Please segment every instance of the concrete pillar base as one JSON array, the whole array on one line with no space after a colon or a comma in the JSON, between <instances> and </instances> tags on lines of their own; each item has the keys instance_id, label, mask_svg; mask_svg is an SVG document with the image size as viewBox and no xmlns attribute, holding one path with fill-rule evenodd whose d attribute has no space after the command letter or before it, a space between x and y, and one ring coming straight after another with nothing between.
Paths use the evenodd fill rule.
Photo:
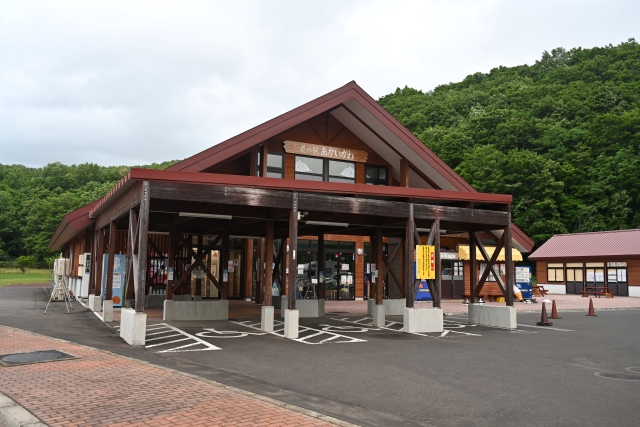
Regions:
<instances>
[{"instance_id":1,"label":"concrete pillar base","mask_svg":"<svg viewBox=\"0 0 640 427\"><path fill-rule=\"evenodd\" d=\"M174 319L174 315L175 311L174 306L174 300L169 300L165 299L163 303L163 321L173 321Z\"/></svg>"},{"instance_id":2,"label":"concrete pillar base","mask_svg":"<svg viewBox=\"0 0 640 427\"><path fill-rule=\"evenodd\" d=\"M385 307L385 315L403 315L403 311L406 306L406 301L405 297L400 299L383 299L383 304ZM375 299L369 299L367 302L367 315L371 316L372 308L375 304Z\"/></svg>"},{"instance_id":3,"label":"concrete pillar base","mask_svg":"<svg viewBox=\"0 0 640 427\"><path fill-rule=\"evenodd\" d=\"M292 310L286 309L282 311L285 313L284 330L284 337L288 339L297 339L299 331L299 310Z\"/></svg>"},{"instance_id":4,"label":"concrete pillar base","mask_svg":"<svg viewBox=\"0 0 640 427\"><path fill-rule=\"evenodd\" d=\"M507 306L488 306L480 304L468 304L468 319L470 323L481 325L513 330L517 329L516 311L515 307Z\"/></svg>"},{"instance_id":5,"label":"concrete pillar base","mask_svg":"<svg viewBox=\"0 0 640 427\"><path fill-rule=\"evenodd\" d=\"M109 323L113 322L113 301L111 300L105 300L103 301L102 312L102 318L104 323Z\"/></svg>"},{"instance_id":6,"label":"concrete pillar base","mask_svg":"<svg viewBox=\"0 0 640 427\"><path fill-rule=\"evenodd\" d=\"M274 332L274 306L261 306L261 330L265 332Z\"/></svg>"},{"instance_id":7,"label":"concrete pillar base","mask_svg":"<svg viewBox=\"0 0 640 427\"><path fill-rule=\"evenodd\" d=\"M373 326L376 327L384 327L386 323L385 322L385 308L384 304L378 305L373 304L371 308L371 311L373 319Z\"/></svg>"},{"instance_id":8,"label":"concrete pillar base","mask_svg":"<svg viewBox=\"0 0 640 427\"><path fill-rule=\"evenodd\" d=\"M443 310L440 308L424 308L418 309L405 307L403 314L403 332L408 333L441 332L443 332Z\"/></svg>"},{"instance_id":9,"label":"concrete pillar base","mask_svg":"<svg viewBox=\"0 0 640 427\"><path fill-rule=\"evenodd\" d=\"M94 312L100 312L102 309L102 299L100 295L96 295L90 294L89 296L88 303L89 309Z\"/></svg>"},{"instance_id":10,"label":"concrete pillar base","mask_svg":"<svg viewBox=\"0 0 640 427\"><path fill-rule=\"evenodd\" d=\"M125 309L127 308L121 310L120 337L130 345L145 345L147 313L137 312L133 309Z\"/></svg>"}]
</instances>

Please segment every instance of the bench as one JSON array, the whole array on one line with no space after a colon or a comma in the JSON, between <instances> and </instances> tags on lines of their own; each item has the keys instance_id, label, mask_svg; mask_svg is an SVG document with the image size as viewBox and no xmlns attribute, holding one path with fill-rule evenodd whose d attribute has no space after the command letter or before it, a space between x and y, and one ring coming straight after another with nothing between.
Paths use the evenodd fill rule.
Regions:
<instances>
[{"instance_id":1,"label":"bench","mask_svg":"<svg viewBox=\"0 0 640 427\"><path fill-rule=\"evenodd\" d=\"M532 294L535 295L543 297L546 296L548 291L542 286L540 285L536 286L532 286Z\"/></svg>"},{"instance_id":2,"label":"bench","mask_svg":"<svg viewBox=\"0 0 640 427\"><path fill-rule=\"evenodd\" d=\"M592 295L597 297L604 296L608 298L613 298L612 294L607 286L586 286L582 292L582 297L588 297Z\"/></svg>"}]
</instances>

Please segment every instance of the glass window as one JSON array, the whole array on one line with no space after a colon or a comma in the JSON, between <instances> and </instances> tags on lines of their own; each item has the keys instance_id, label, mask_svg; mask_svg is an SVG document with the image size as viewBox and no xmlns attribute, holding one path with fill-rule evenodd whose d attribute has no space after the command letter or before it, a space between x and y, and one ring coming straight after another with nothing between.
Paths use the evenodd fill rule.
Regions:
<instances>
[{"instance_id":1,"label":"glass window","mask_svg":"<svg viewBox=\"0 0 640 427\"><path fill-rule=\"evenodd\" d=\"M328 162L329 171L328 172L329 177L329 181L334 182L340 182L355 183L355 164L350 162L346 162L330 160Z\"/></svg>"},{"instance_id":2,"label":"glass window","mask_svg":"<svg viewBox=\"0 0 640 427\"><path fill-rule=\"evenodd\" d=\"M295 179L318 181L324 181L324 163L323 159L303 156L295 156Z\"/></svg>"},{"instance_id":3,"label":"glass window","mask_svg":"<svg viewBox=\"0 0 640 427\"><path fill-rule=\"evenodd\" d=\"M267 153L267 177L276 178L284 178L284 153Z\"/></svg>"},{"instance_id":4,"label":"glass window","mask_svg":"<svg viewBox=\"0 0 640 427\"><path fill-rule=\"evenodd\" d=\"M562 263L547 263L547 281L552 282L564 282L564 271Z\"/></svg>"},{"instance_id":5,"label":"glass window","mask_svg":"<svg viewBox=\"0 0 640 427\"><path fill-rule=\"evenodd\" d=\"M388 169L386 166L370 165L365 165L365 183L372 185L388 185Z\"/></svg>"}]
</instances>

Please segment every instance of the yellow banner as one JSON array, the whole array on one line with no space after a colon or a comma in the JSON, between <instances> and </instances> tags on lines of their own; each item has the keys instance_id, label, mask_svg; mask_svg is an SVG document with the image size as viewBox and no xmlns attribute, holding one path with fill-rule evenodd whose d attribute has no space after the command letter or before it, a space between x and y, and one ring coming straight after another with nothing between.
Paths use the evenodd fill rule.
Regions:
<instances>
[{"instance_id":1,"label":"yellow banner","mask_svg":"<svg viewBox=\"0 0 640 427\"><path fill-rule=\"evenodd\" d=\"M435 246L429 245L416 245L416 278L419 280L426 280L435 279Z\"/></svg>"}]
</instances>

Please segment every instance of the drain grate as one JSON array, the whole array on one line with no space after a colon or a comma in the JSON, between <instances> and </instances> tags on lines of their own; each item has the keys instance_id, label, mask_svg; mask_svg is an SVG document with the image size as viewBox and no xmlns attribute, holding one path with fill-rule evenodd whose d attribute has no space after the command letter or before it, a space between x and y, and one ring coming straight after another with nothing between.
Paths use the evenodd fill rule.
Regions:
<instances>
[{"instance_id":1,"label":"drain grate","mask_svg":"<svg viewBox=\"0 0 640 427\"><path fill-rule=\"evenodd\" d=\"M55 361L77 359L77 357L57 350L47 350L43 351L38 351L23 353L19 353L3 355L0 355L0 365L8 367L29 364L48 362Z\"/></svg>"},{"instance_id":2,"label":"drain grate","mask_svg":"<svg viewBox=\"0 0 640 427\"><path fill-rule=\"evenodd\" d=\"M610 379L633 381L635 381L640 380L640 375L635 375L619 373L596 372L594 375Z\"/></svg>"}]
</instances>

